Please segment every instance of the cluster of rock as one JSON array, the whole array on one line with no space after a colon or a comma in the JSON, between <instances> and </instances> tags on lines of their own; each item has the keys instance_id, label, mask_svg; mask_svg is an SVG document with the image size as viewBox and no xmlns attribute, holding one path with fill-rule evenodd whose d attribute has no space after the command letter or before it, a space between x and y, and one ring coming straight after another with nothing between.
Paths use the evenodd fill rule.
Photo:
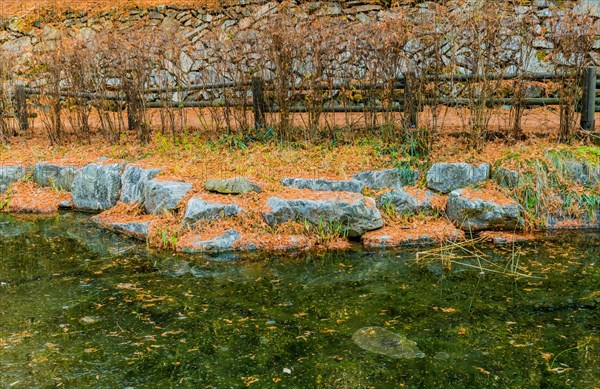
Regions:
<instances>
[{"instance_id":1,"label":"cluster of rock","mask_svg":"<svg viewBox=\"0 0 600 389\"><path fill-rule=\"evenodd\" d=\"M353 238L364 238L363 243L369 246L384 247L409 243L427 243L436 239L426 233L402 241L390 235L390 230L385 228L382 212L402 216L442 212L456 227L443 226L444 239L458 239L463 235L458 228L466 232L488 230L516 231L524 227L523 207L500 193L476 186L491 178L504 185L516 185L519 179L518 172L499 167L490 176L490 165L486 163L477 166L465 163L435 163L425 174L426 189L413 187L420 173L406 168L363 172L353 175L351 180L288 178L281 179L282 186L304 189L298 197L290 198L279 196L269 197L261 214L267 225L274 227L293 221L307 223L323 233L334 233ZM183 202L193 188L191 183L179 181L162 181L156 179L161 169L145 169L134 165L91 163L81 168L38 163L32 169L32 178L38 185L72 192L72 200L60 206L83 211L100 212L112 208L119 202L127 204L140 204L148 215L161 215L165 213L180 212L183 228L193 228L198 222L208 222L222 218L235 218L247 211L232 201L216 202L194 196ZM241 243L244 232L230 228L220 235L208 238L200 236L183 250L189 253L257 249L254 243ZM230 179L208 180L204 186L205 190L221 194L225 198L245 193L261 193L261 187L243 177L235 177ZM114 230L141 239L147 239L151 221L115 222L107 226ZM565 165L572 171L573 180L590 184L600 181L600 169L575 163ZM4 191L11 184L24 177L31 169L20 166L0 166L0 191ZM447 194L446 208L440 209L433 204L435 197ZM301 245L301 239L289 239L289 245ZM363 195L364 191L379 193L376 198Z\"/></svg>"}]
</instances>

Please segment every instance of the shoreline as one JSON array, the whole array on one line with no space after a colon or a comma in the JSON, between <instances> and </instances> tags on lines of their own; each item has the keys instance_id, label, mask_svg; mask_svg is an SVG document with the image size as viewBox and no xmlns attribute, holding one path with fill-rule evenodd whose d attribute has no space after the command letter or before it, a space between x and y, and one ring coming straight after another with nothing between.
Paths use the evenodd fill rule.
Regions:
<instances>
[{"instance_id":1,"label":"shoreline","mask_svg":"<svg viewBox=\"0 0 600 389\"><path fill-rule=\"evenodd\" d=\"M568 228L600 228L598 207L600 172L593 149L589 160L581 156L580 149L589 150L590 146L565 146L558 148L522 151L524 156L512 159L505 157L480 163L453 162L417 163L408 164L396 162L397 167L363 170L372 160L365 159L357 171L351 171L343 176L332 174L279 177L287 171L285 161L276 173L264 165L243 177L236 172L212 174L207 170L201 178L193 174L199 166L183 165L170 154L171 165L159 166L153 159L109 158L90 155L70 164L55 148L55 158L40 158L44 163L13 165L4 159L0 165L0 184L4 183L0 196L0 210L5 213L54 213L60 208L95 212L91 219L101 226L130 237L147 242L150 246L194 254L219 252L345 250L360 245L369 249L442 244L447 241L462 242L479 235L496 244L509 244L532 239L532 233ZM544 156L566 169L560 174L561 187L551 188L552 177L538 195L538 204L519 203L522 188L527 195L529 181L541 180L522 168L531 162L532 155ZM566 199L559 199L566 182L572 192L562 192ZM544 213L531 213L542 206L547 207ZM292 153L291 161L300 157ZM579 196L576 202L570 197Z\"/></svg>"}]
</instances>

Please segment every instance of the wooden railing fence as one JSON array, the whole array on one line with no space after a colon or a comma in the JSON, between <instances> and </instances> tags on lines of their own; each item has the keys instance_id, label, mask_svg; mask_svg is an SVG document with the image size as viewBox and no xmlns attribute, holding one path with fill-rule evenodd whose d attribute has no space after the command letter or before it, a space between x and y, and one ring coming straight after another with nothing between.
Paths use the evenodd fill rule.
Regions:
<instances>
[{"instance_id":1,"label":"wooden railing fence","mask_svg":"<svg viewBox=\"0 0 600 389\"><path fill-rule=\"evenodd\" d=\"M174 92L190 93L195 91L240 88L244 87L251 90L252 102L245 101L196 100L175 102L170 102L168 106L176 108L199 107L247 107L252 109L254 116L254 124L256 128L263 128L266 124L266 113L279 112L279 107L272 103L267 103L266 92L274 90L272 84L255 76L250 83L243 84L230 82L192 85L178 85L167 88L149 88L143 91L147 94L156 94ZM415 78L408 77L399 79L392 85L395 91L403 90L404 98L387 106L379 105L325 105L319 108L320 112L403 112L405 116L405 124L411 127L417 127L417 104L403 104L413 96L410 80ZM581 113L580 125L583 130L591 131L595 129L594 113L600 111L600 76L595 67L588 67L582 80L583 92L576 110ZM29 118L33 115L29 112L27 100L29 96L46 93L39 89L18 86L13 96L15 107L14 114L17 118L21 132L29 128ZM560 105L560 99L556 97L549 98L526 98L518 100L514 98L495 98L484 101L489 105L512 105L518 102L526 107ZM124 107L128 107L127 97L123 94L115 93L73 92L65 90L58 92L61 97L79 98L94 100L106 100L120 102ZM519 78L525 81L551 81L568 76L554 73L534 73L526 74L486 75L485 80L510 80ZM385 85L368 83L333 83L318 86L319 89L333 91L347 90L364 91L382 90ZM426 99L420 104L425 105L467 106L469 102L469 98L453 98L444 97L436 99ZM463 82L477 80L471 75L441 75L439 76L428 76L424 81L449 82ZM164 108L166 103L159 101L144 101L144 108ZM301 106L291 106L286 109L291 113L308 112L309 108Z\"/></svg>"}]
</instances>

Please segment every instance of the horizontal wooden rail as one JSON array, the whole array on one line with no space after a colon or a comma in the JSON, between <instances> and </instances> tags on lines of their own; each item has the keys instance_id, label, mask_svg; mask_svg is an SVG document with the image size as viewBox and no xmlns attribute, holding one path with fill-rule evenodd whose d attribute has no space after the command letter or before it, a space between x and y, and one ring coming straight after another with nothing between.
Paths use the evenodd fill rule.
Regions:
<instances>
[{"instance_id":1,"label":"horizontal wooden rail","mask_svg":"<svg viewBox=\"0 0 600 389\"><path fill-rule=\"evenodd\" d=\"M62 90L58 92L59 97L78 98L82 98L94 100L102 100L121 101L125 101L125 97L117 94L102 94L91 92L75 92ZM58 93L54 91L49 91L32 88L24 88L24 92L28 95L48 95L53 96Z\"/></svg>"}]
</instances>

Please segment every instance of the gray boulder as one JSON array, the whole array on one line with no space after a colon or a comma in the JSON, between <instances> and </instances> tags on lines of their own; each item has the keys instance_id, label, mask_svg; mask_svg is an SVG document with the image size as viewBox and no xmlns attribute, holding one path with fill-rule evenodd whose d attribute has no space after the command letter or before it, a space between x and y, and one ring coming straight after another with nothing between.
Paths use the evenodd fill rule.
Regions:
<instances>
[{"instance_id":1,"label":"gray boulder","mask_svg":"<svg viewBox=\"0 0 600 389\"><path fill-rule=\"evenodd\" d=\"M335 191L348 192L361 193L365 185L361 182L357 180L339 180L317 179L287 178L284 178L280 181L283 186L294 187L300 189L308 189L316 191Z\"/></svg>"},{"instance_id":2,"label":"gray boulder","mask_svg":"<svg viewBox=\"0 0 600 389\"><path fill-rule=\"evenodd\" d=\"M267 224L274 226L291 220L304 221L314 225L326 228L339 226L348 237L357 237L368 231L383 227L382 217L372 198L358 195L353 199L336 198L324 200L309 200L303 199L287 200L276 197L269 198L267 204L272 210L263 213L263 217Z\"/></svg>"},{"instance_id":3,"label":"gray boulder","mask_svg":"<svg viewBox=\"0 0 600 389\"><path fill-rule=\"evenodd\" d=\"M110 226L111 229L122 234L139 240L146 241L148 237L149 233L149 227L151 222L150 221L146 222L136 222L112 223Z\"/></svg>"},{"instance_id":4,"label":"gray boulder","mask_svg":"<svg viewBox=\"0 0 600 389\"><path fill-rule=\"evenodd\" d=\"M25 173L25 169L21 166L4 166L0 165L0 193L5 192L8 187L13 183L17 181L23 177Z\"/></svg>"},{"instance_id":5,"label":"gray boulder","mask_svg":"<svg viewBox=\"0 0 600 389\"><path fill-rule=\"evenodd\" d=\"M73 181L78 170L78 169L72 166L64 166L41 163L37 163L34 167L33 176L34 180L39 186L56 188L57 190L71 191Z\"/></svg>"},{"instance_id":6,"label":"gray boulder","mask_svg":"<svg viewBox=\"0 0 600 389\"><path fill-rule=\"evenodd\" d=\"M217 179L209 180L205 183L204 187L207 191L219 193L224 194L239 194L253 192L260 192L261 188L257 185L248 180L247 178L238 176L230 179Z\"/></svg>"},{"instance_id":7,"label":"gray boulder","mask_svg":"<svg viewBox=\"0 0 600 389\"><path fill-rule=\"evenodd\" d=\"M241 238L241 234L233 229L229 229L221 235L215 238L208 240L197 240L188 247L183 248L182 251L186 253L195 254L193 253L220 252L233 251L233 244Z\"/></svg>"},{"instance_id":8,"label":"gray boulder","mask_svg":"<svg viewBox=\"0 0 600 389\"><path fill-rule=\"evenodd\" d=\"M581 162L574 160L564 161L564 169L565 173L569 175L573 181L579 184L587 186L594 186L600 179L600 167Z\"/></svg>"},{"instance_id":9,"label":"gray boulder","mask_svg":"<svg viewBox=\"0 0 600 389\"><path fill-rule=\"evenodd\" d=\"M480 182L487 180L489 178L490 166L487 162L476 167L466 163L436 163L431 167L427 173L427 188L443 193L448 193L454 190L462 188Z\"/></svg>"},{"instance_id":10,"label":"gray boulder","mask_svg":"<svg viewBox=\"0 0 600 389\"><path fill-rule=\"evenodd\" d=\"M213 203L197 198L191 198L187 205L184 217L183 224L189 226L193 226L198 220L212 220L224 217L228 217L237 215L243 211L241 207L235 204L225 204Z\"/></svg>"},{"instance_id":11,"label":"gray boulder","mask_svg":"<svg viewBox=\"0 0 600 389\"><path fill-rule=\"evenodd\" d=\"M403 187L398 187L392 191L382 194L377 200L379 207L383 209L388 209L392 208L398 215L407 214L416 214L422 212L429 212L433 210L430 200L434 196L432 192L426 190L421 192L421 196L417 197L411 195Z\"/></svg>"},{"instance_id":12,"label":"gray boulder","mask_svg":"<svg viewBox=\"0 0 600 389\"><path fill-rule=\"evenodd\" d=\"M160 173L161 169L144 169L136 166L128 165L125 169L121 178L122 188L120 201L127 204L140 203L144 200L144 185L149 181L155 178Z\"/></svg>"},{"instance_id":13,"label":"gray boulder","mask_svg":"<svg viewBox=\"0 0 600 389\"><path fill-rule=\"evenodd\" d=\"M172 211L176 209L178 204L183 198L192 188L192 184L184 182L174 181L161 181L149 180L144 186L144 197L143 204L147 213L156 214L160 214Z\"/></svg>"},{"instance_id":14,"label":"gray boulder","mask_svg":"<svg viewBox=\"0 0 600 389\"><path fill-rule=\"evenodd\" d=\"M77 171L72 184L72 191L73 205L75 209L91 211L100 211L108 209L116 205L121 187L121 180L120 176L121 170L121 166L117 164L102 165L97 163L93 163L85 166Z\"/></svg>"},{"instance_id":15,"label":"gray boulder","mask_svg":"<svg viewBox=\"0 0 600 389\"><path fill-rule=\"evenodd\" d=\"M513 230L522 229L524 225L523 210L522 206L513 201L506 201L501 204L491 201L482 200L475 194L468 196L463 195L463 191L459 190L454 190L449 196L446 211L448 218L461 228L465 230Z\"/></svg>"},{"instance_id":16,"label":"gray boulder","mask_svg":"<svg viewBox=\"0 0 600 389\"><path fill-rule=\"evenodd\" d=\"M368 187L376 190L384 188L396 188L396 187L412 185L419 179L420 172L407 169L392 168L379 171L368 171L357 173L352 176L354 179L364 183Z\"/></svg>"},{"instance_id":17,"label":"gray boulder","mask_svg":"<svg viewBox=\"0 0 600 389\"><path fill-rule=\"evenodd\" d=\"M492 175L492 179L494 179L498 184L507 188L513 189L517 187L519 180L519 172L514 170L509 169L502 167L493 170Z\"/></svg>"}]
</instances>

